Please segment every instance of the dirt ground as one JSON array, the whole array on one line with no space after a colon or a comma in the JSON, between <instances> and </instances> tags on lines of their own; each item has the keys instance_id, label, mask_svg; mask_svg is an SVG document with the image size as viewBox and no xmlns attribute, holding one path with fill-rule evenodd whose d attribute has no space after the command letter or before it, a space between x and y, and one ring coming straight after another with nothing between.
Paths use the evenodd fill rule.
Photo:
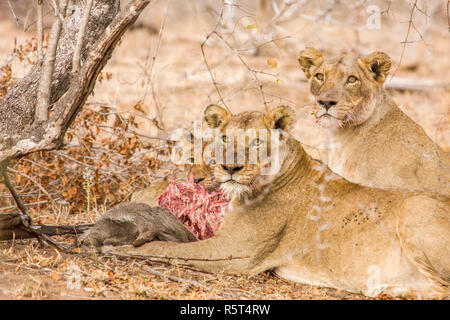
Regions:
<instances>
[{"instance_id":1,"label":"dirt ground","mask_svg":"<svg viewBox=\"0 0 450 320\"><path fill-rule=\"evenodd\" d=\"M58 253L51 249L36 248L30 241L21 241L13 245L2 243L0 249L0 299L368 299L364 296L327 288L319 288L286 281L269 272L250 277L221 274L210 274L184 267L171 266L155 262L143 262L128 259L122 260L112 257L99 256L87 249L82 249L80 253L70 254ZM168 276L176 277L171 280ZM382 296L379 298L390 298Z\"/></svg>"},{"instance_id":2,"label":"dirt ground","mask_svg":"<svg viewBox=\"0 0 450 320\"><path fill-rule=\"evenodd\" d=\"M324 141L324 134L315 125L309 111L310 97L306 80L298 66L297 57L299 51L306 46L314 46L331 56L347 48L366 54L376 50L387 52L393 60L392 71L396 70L393 82L409 79L416 83L433 82L434 86L421 91L389 90L400 108L424 128L428 135L446 151L450 150L450 99L449 82L450 68L447 18L445 12L446 1L418 1L421 10L414 13L414 26L410 32L404 55L402 42L408 34L408 19L412 9L406 3L394 3L387 8L389 1L363 1L352 10L342 5L327 11L325 1L309 1L299 10L287 11L285 19L270 11L261 13L257 1L234 1L239 4L225 14L225 21L219 31L234 50L230 49L224 41L213 35L204 47L206 59L225 102L233 112L248 110L264 110L264 101L270 107L287 103L296 111L297 123L294 136L308 146L319 147ZM251 277L206 273L180 266L169 266L162 263L103 256L84 246L69 255L47 247L43 248L36 240L0 241L0 299L369 299L364 296L327 288L322 288L285 281L270 272ZM152 137L165 136L177 127L189 127L194 120L200 120L204 108L211 103L217 103L219 98L203 59L201 45L208 33L214 29L221 1L202 1L194 2L172 1L166 15L167 1L158 0L151 3L139 20L137 27L127 32L103 72L104 79L98 83L87 103L107 105L114 110L125 112L139 101L148 108L148 118L142 118L142 134ZM27 11L23 9L22 20L16 23L7 9L0 18L0 66L11 57L15 42L24 43L34 35L33 26L25 31L23 25ZM99 207L86 214L72 215L62 211L44 212L32 218L43 223L93 223L107 208ZM364 27L369 15L366 9L370 5L378 6L382 10L380 28L373 30ZM13 77L22 78L31 65L12 58ZM158 129L148 120L155 117L162 119L165 133ZM73 243L73 237L60 237L61 242ZM382 294L378 299L391 299ZM275 1L281 9L282 3ZM263 86L263 97L259 86Z\"/></svg>"}]
</instances>

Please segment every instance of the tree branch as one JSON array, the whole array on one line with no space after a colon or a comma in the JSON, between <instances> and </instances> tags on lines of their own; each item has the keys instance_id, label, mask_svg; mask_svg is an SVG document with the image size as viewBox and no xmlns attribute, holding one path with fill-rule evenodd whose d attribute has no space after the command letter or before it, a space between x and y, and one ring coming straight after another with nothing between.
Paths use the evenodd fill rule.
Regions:
<instances>
[{"instance_id":1,"label":"tree branch","mask_svg":"<svg viewBox=\"0 0 450 320\"><path fill-rule=\"evenodd\" d=\"M79 72L80 66L81 51L82 49L83 41L85 34L90 14L92 8L93 0L87 0L85 9L81 23L81 25L77 35L77 39L76 46L74 52L72 66L72 72L77 73L75 72Z\"/></svg>"},{"instance_id":2,"label":"tree branch","mask_svg":"<svg viewBox=\"0 0 450 320\"><path fill-rule=\"evenodd\" d=\"M56 59L56 53L61 31L62 23L60 19L56 19L52 26L51 32L46 54L43 63L41 72L41 76L39 84L36 109L35 112L35 121L39 122L43 122L48 120L48 112L50 101L52 78L54 68L54 64ZM61 10L65 16L68 0L61 0Z\"/></svg>"},{"instance_id":3,"label":"tree branch","mask_svg":"<svg viewBox=\"0 0 450 320\"><path fill-rule=\"evenodd\" d=\"M43 6L43 0L37 0L37 37L38 49L37 47L39 63L40 62L42 62L43 58L43 24L42 20Z\"/></svg>"},{"instance_id":4,"label":"tree branch","mask_svg":"<svg viewBox=\"0 0 450 320\"><path fill-rule=\"evenodd\" d=\"M7 187L14 199L16 203L22 214L17 221L18 224L20 224L19 230L32 235L40 241L45 241L51 244L57 248L63 251L68 251L68 248L62 245L50 237L40 232L38 227L34 226L28 212L23 204L14 188L9 179L7 172L7 163L3 163L0 167L0 171L3 177L3 182Z\"/></svg>"},{"instance_id":5,"label":"tree branch","mask_svg":"<svg viewBox=\"0 0 450 320\"><path fill-rule=\"evenodd\" d=\"M15 239L22 239L35 238L36 236L30 232L25 229L22 223L23 216L16 212L11 212L13 213L0 214L0 241L10 240ZM33 225L36 231L47 236L63 235L74 234L80 235L86 231L94 225L90 224L84 224L82 225L64 225L60 226L42 225Z\"/></svg>"}]
</instances>

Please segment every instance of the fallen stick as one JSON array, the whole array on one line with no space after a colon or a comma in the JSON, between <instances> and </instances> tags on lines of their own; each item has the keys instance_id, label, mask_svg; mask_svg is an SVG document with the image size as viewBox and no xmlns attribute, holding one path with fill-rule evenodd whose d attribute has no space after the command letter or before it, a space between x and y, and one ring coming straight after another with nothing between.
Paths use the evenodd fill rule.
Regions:
<instances>
[{"instance_id":1,"label":"fallen stick","mask_svg":"<svg viewBox=\"0 0 450 320\"><path fill-rule=\"evenodd\" d=\"M36 238L35 234L27 231L22 222L23 217L24 216L17 212L10 212L12 213L0 214L0 241L6 240ZM34 231L47 236L74 234L81 234L93 226L93 224L73 225L44 225L32 224L28 226Z\"/></svg>"},{"instance_id":2,"label":"fallen stick","mask_svg":"<svg viewBox=\"0 0 450 320\"><path fill-rule=\"evenodd\" d=\"M397 77L393 78L389 77L385 83L385 88L389 89L398 90L419 91L423 91L433 89L450 89L450 83L437 82L433 80L429 79L417 79Z\"/></svg>"},{"instance_id":3,"label":"fallen stick","mask_svg":"<svg viewBox=\"0 0 450 320\"><path fill-rule=\"evenodd\" d=\"M165 273L157 271L147 266L137 263L137 265L149 273L163 278L166 278L172 281L177 282L186 283L191 285L198 286L202 288L207 291L211 291L213 289L197 281L192 280L179 277L165 274Z\"/></svg>"}]
</instances>

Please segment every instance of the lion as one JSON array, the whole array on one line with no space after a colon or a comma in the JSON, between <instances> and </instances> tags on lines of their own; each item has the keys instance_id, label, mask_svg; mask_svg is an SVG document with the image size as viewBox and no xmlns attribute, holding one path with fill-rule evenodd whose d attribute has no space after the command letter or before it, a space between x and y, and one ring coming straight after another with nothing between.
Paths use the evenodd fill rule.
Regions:
<instances>
[{"instance_id":1,"label":"lion","mask_svg":"<svg viewBox=\"0 0 450 320\"><path fill-rule=\"evenodd\" d=\"M311 285L330 287L373 297L380 293L409 297L438 298L449 294L450 278L450 199L437 199L431 194L373 189L349 182L306 154L300 143L290 135L293 121L293 110L284 106L277 107L265 113L257 112L245 112L233 115L220 106L209 106L205 111L205 119L210 127L219 129L220 134L215 142L221 144L226 155L232 147L238 152L244 151L246 155L263 150L268 155L259 157L257 163L250 163L247 158L241 163L230 163L216 160L214 167L215 176L221 183L221 187L241 202L226 214L216 235L208 239L194 242L180 243L154 241L136 248L132 246L102 247L100 252L117 255L162 258L172 263L181 263L210 272L224 272L240 274L255 274L271 269L282 278ZM241 145L234 143L228 134L250 129L268 132L246 140ZM276 159L278 163L269 163L268 159ZM270 164L275 170L267 170Z\"/></svg>"},{"instance_id":2,"label":"lion","mask_svg":"<svg viewBox=\"0 0 450 320\"><path fill-rule=\"evenodd\" d=\"M197 164L194 160L195 153L194 148L195 136L191 133L181 136L181 147L191 151L188 154L186 159L182 159L184 164L184 171L186 178L192 173L194 177L194 182L197 184L203 184L209 192L216 190L219 186L218 182L216 181L212 172L211 165L215 161L213 157L205 154ZM152 207L158 206L158 199L171 182L167 181L164 181L162 182L156 183L142 190L133 193L130 202L145 203ZM206 149L208 143L202 142L202 150Z\"/></svg>"},{"instance_id":3,"label":"lion","mask_svg":"<svg viewBox=\"0 0 450 320\"><path fill-rule=\"evenodd\" d=\"M423 191L450 196L450 154L445 152L429 138L423 129L399 109L389 94L383 87L391 66L391 60L384 52L374 52L363 58L350 52L334 58L327 58L315 48L305 48L300 54L298 59L300 66L310 83L310 91L315 100L313 113L319 126L326 128L329 134L329 147L321 155L323 159L332 170L350 181L371 187L391 189L404 189L412 191Z\"/></svg>"}]
</instances>

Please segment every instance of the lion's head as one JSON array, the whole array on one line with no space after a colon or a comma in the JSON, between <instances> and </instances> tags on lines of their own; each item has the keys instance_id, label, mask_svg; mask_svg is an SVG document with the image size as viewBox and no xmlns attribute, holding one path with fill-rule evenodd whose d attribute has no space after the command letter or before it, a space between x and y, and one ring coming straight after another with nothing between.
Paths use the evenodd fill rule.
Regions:
<instances>
[{"instance_id":1,"label":"lion's head","mask_svg":"<svg viewBox=\"0 0 450 320\"><path fill-rule=\"evenodd\" d=\"M235 198L252 197L258 194L262 188L270 183L278 173L279 168L284 158L286 137L286 133L291 130L294 114L291 108L283 106L278 107L266 113L256 112L244 112L234 115L224 108L216 105L209 105L204 112L204 118L209 127L216 130L214 142L210 144L209 151L204 153L214 155L215 161L213 165L215 179L220 183L220 188L225 191L229 198Z\"/></svg>"},{"instance_id":2,"label":"lion's head","mask_svg":"<svg viewBox=\"0 0 450 320\"><path fill-rule=\"evenodd\" d=\"M389 56L382 52L374 52L363 58L359 57L353 53L347 53L335 58L325 58L323 54L314 48L307 48L300 52L298 60L302 70L310 81L310 90L315 98L314 113L317 123L322 127L334 129L349 126L355 126L364 123L371 115L375 108L377 96L388 74L391 64Z\"/></svg>"},{"instance_id":3,"label":"lion's head","mask_svg":"<svg viewBox=\"0 0 450 320\"><path fill-rule=\"evenodd\" d=\"M203 184L209 192L218 189L219 185L214 176L212 166L215 163L213 155L204 154L204 150L206 150L210 142L209 142L201 137L195 137L192 132L186 132L181 138L179 142L182 150L178 152L181 158L181 162L187 177L192 173L194 176L194 180L196 184ZM199 155L195 154L200 151Z\"/></svg>"}]
</instances>

